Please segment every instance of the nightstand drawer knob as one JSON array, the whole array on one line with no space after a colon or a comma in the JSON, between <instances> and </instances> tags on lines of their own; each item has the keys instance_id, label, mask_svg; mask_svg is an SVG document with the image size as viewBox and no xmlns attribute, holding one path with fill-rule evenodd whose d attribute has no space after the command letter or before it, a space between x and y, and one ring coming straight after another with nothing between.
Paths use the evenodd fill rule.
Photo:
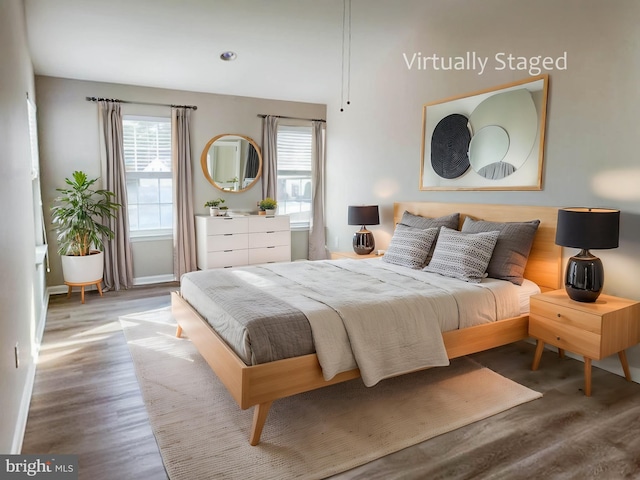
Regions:
<instances>
[{"instance_id":1,"label":"nightstand drawer knob","mask_svg":"<svg viewBox=\"0 0 640 480\"><path fill-rule=\"evenodd\" d=\"M560 341L560 337L556 337L557 340Z\"/></svg>"},{"instance_id":2,"label":"nightstand drawer knob","mask_svg":"<svg viewBox=\"0 0 640 480\"><path fill-rule=\"evenodd\" d=\"M560 318L561 316L561 314L559 313L557 313L557 317Z\"/></svg>"}]
</instances>

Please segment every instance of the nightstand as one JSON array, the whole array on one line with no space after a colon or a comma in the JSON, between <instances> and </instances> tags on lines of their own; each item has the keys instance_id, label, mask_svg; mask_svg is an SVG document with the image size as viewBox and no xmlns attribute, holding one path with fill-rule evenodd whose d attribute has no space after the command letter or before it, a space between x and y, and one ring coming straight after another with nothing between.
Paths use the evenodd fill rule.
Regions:
<instances>
[{"instance_id":1,"label":"nightstand","mask_svg":"<svg viewBox=\"0 0 640 480\"><path fill-rule=\"evenodd\" d=\"M640 343L640 302L601 294L595 303L578 302L570 299L563 289L531 296L530 303L529 335L537 339L537 345L531 370L538 370L545 343L556 346L562 356L565 350L584 356L585 387L584 391L586 396L591 396L591 360L600 360L614 353L618 354L626 379L631 380L625 349Z\"/></svg>"},{"instance_id":2,"label":"nightstand","mask_svg":"<svg viewBox=\"0 0 640 480\"><path fill-rule=\"evenodd\" d=\"M331 252L331 259L343 259L347 258L352 259L359 259L380 258L384 255L379 255L375 253L365 254L367 255L361 255L352 251L350 252Z\"/></svg>"}]
</instances>

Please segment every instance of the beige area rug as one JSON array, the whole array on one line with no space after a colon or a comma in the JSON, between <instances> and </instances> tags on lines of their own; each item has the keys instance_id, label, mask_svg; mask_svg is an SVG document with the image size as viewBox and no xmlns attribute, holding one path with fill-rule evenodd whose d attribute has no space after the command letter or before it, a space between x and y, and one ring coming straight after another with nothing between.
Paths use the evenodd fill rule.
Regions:
<instances>
[{"instance_id":1,"label":"beige area rug","mask_svg":"<svg viewBox=\"0 0 640 480\"><path fill-rule=\"evenodd\" d=\"M501 376L466 358L455 359L449 367L435 368L383 381L373 388L366 388L359 379L276 401L271 408L259 445L252 448L248 442L254 409L241 410L188 339L174 338L175 323L168 308L119 318L130 348L140 386L156 439L168 473L172 480L215 479L285 479L292 478L319 479L345 471L404 448L477 421L540 397L538 393Z\"/></svg>"}]
</instances>

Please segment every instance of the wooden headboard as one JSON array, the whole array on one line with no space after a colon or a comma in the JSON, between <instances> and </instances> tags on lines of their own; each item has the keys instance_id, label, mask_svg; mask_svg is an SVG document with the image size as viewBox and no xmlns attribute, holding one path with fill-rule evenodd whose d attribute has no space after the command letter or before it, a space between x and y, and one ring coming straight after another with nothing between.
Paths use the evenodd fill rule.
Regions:
<instances>
[{"instance_id":1,"label":"wooden headboard","mask_svg":"<svg viewBox=\"0 0 640 480\"><path fill-rule=\"evenodd\" d=\"M477 220L483 220L499 222L528 221L538 219L540 223L534 241L525 271L524 277L538 284L543 291L559 289L562 285L562 247L555 244L555 240L558 208L554 207L483 204L457 203L414 202L395 202L394 207L394 224L398 224L405 210L414 214L433 218L460 212L460 228L467 216Z\"/></svg>"}]
</instances>

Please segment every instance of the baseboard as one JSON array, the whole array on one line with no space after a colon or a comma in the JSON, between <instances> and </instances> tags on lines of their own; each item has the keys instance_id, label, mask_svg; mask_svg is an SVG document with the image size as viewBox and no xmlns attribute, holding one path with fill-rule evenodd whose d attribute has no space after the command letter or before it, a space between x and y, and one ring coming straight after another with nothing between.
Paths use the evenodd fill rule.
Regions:
<instances>
[{"instance_id":1,"label":"baseboard","mask_svg":"<svg viewBox=\"0 0 640 480\"><path fill-rule=\"evenodd\" d=\"M32 347L32 360L27 373L27 380L23 392L18 415L16 419L16 427L12 443L10 454L20 454L24 438L35 380L35 377L39 354L41 344L45 326L50 294L48 289L44 297L41 312L40 326L36 332Z\"/></svg>"},{"instance_id":2,"label":"baseboard","mask_svg":"<svg viewBox=\"0 0 640 480\"><path fill-rule=\"evenodd\" d=\"M142 277L134 278L134 285L145 285L161 283L167 283L176 281L174 274L162 274L164 275L159 275Z\"/></svg>"},{"instance_id":3,"label":"baseboard","mask_svg":"<svg viewBox=\"0 0 640 480\"><path fill-rule=\"evenodd\" d=\"M176 281L174 274L162 274L164 275L147 276L134 278L133 282L134 286L155 284L162 283L167 283ZM66 294L68 291L68 285L57 285L55 286L50 286L47 290L49 295ZM94 285L85 287L85 291L96 290L98 288Z\"/></svg>"},{"instance_id":4,"label":"baseboard","mask_svg":"<svg viewBox=\"0 0 640 480\"><path fill-rule=\"evenodd\" d=\"M68 290L68 289L67 285L58 285L54 286L49 286L47 289L48 295L66 294ZM95 288L95 286L90 286L92 287L87 287L86 290L88 290L91 288Z\"/></svg>"}]
</instances>

